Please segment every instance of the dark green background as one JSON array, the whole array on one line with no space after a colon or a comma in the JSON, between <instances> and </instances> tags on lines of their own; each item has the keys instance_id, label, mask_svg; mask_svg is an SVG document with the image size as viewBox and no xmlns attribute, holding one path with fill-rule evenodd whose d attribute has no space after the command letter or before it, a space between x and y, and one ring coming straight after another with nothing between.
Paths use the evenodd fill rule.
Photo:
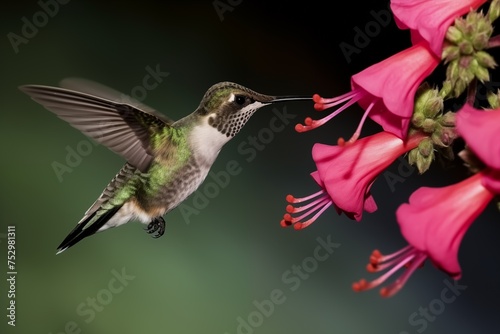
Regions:
<instances>
[{"instance_id":1,"label":"dark green background","mask_svg":"<svg viewBox=\"0 0 500 334\"><path fill-rule=\"evenodd\" d=\"M189 225L177 209L166 216L168 230L162 238L153 241L137 222L89 238L57 257L54 250L123 164L123 159L101 146L93 146L91 153L59 182L51 165L55 162L65 163L67 146L74 149L87 138L21 93L16 86L28 83L54 85L67 76L79 76L98 81L126 93L142 83L148 65L170 73L156 89L148 92L145 102L177 120L195 109L206 89L218 81L231 80L266 94L322 94L329 97L349 91L349 76L410 45L408 32L399 31L392 20L347 62L338 45L343 42L353 45L357 27L362 29L375 20L370 12L387 10L387 1L377 1L365 8L357 2L343 3L348 9L330 8L310 1L275 4L242 1L220 20L211 0L162 4L150 1L108 2L73 0L59 7L58 13L15 53L6 35L13 32L20 35L24 16L30 21L41 8L35 0L4 4L0 13L1 41L0 134L2 143L0 233L4 238L8 225L16 225L17 285L17 327L7 327L5 278L1 278L1 333L61 333L74 322L81 333L237 333L238 317L246 318L257 309L252 302L270 298L271 290L280 289L286 298L253 333L414 333L424 327L410 325L408 317L440 296L447 276L428 263L414 274L403 290L391 299L382 299L376 290L359 294L351 291L351 283L363 277L376 278L364 270L370 253L375 247L390 253L405 245L394 218L394 211L420 185L446 185L461 179L460 167L442 173L438 165L424 176L412 175L393 192L382 178L372 188L380 210L355 223L329 209L314 225L300 232L279 227L287 193L303 196L318 190L308 174L315 169L309 153L314 142L334 144L339 136L351 136L362 113L358 107L351 108L328 125L309 133L297 134L292 126L307 116L319 117L309 103L286 103L287 112L297 117L248 162L237 147L268 126L275 115L269 106L258 112L235 139L226 145L213 167L214 173L224 170L228 161L237 161L242 169L198 215L191 216ZM459 253L464 273L461 283L468 288L437 317L428 323L424 333L498 333L500 258L498 254L498 217L491 206L467 233ZM328 238L342 245L292 292L281 275L313 254L317 237ZM78 305L105 293L114 271L123 271L135 277L89 322L77 312ZM1 271L6 273L6 239L1 240ZM368 121L363 136L380 130Z\"/></svg>"}]
</instances>

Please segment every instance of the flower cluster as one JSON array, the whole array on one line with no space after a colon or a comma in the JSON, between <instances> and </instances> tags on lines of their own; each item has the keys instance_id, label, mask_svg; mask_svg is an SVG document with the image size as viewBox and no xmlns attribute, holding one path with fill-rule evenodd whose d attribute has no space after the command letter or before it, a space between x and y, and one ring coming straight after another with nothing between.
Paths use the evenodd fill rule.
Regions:
<instances>
[{"instance_id":1,"label":"flower cluster","mask_svg":"<svg viewBox=\"0 0 500 334\"><path fill-rule=\"evenodd\" d=\"M356 130L348 140L338 138L337 145L315 144L311 150L317 170L310 174L321 190L304 198L287 195L286 213L281 221L282 227L293 226L297 231L310 225L332 205L339 215L343 213L350 219L361 221L364 212L371 213L377 210L377 204L370 190L379 175L399 157L406 156L410 164L416 166L420 174L426 172L439 154L451 160L455 159L454 149L459 143L463 146L458 155L466 173L462 181L441 188L421 187L411 195L408 202L400 205L395 215L402 234L409 245L391 254L383 254L375 249L370 257L367 269L370 273L383 272L378 278L371 281L363 279L353 284L354 291L362 291L382 285L392 277L398 276L380 290L382 296L392 296L401 289L412 274L428 259L439 269L458 280L461 276L458 254L460 244L469 227L500 192L500 92L488 92L486 106L478 102L477 86L490 80L490 71L496 68L496 62L487 50L499 46L500 37L493 36L493 23L500 15L500 0L391 0L390 7L398 27L410 31L412 46L351 76L351 92L332 98L325 98L315 94L313 98L316 111L333 110L329 115L315 121L309 117L295 128L297 132L309 131L322 126L352 105L357 104L365 111ZM361 137L363 123L369 118L380 125L383 131L370 136ZM439 65L445 67L446 77L443 82L431 85L427 80ZM444 107L452 98L459 101L451 111Z\"/></svg>"}]
</instances>

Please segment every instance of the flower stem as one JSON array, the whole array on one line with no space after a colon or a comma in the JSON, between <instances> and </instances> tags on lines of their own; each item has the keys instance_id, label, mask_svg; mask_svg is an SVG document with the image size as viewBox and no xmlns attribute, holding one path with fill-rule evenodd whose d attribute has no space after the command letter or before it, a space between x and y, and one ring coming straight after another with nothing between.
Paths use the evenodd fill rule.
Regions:
<instances>
[{"instance_id":1,"label":"flower stem","mask_svg":"<svg viewBox=\"0 0 500 334\"><path fill-rule=\"evenodd\" d=\"M470 83L468 87L467 94L466 103L472 106L474 106L476 96L477 88L477 80L475 77Z\"/></svg>"},{"instance_id":2,"label":"flower stem","mask_svg":"<svg viewBox=\"0 0 500 334\"><path fill-rule=\"evenodd\" d=\"M496 35L492 37L489 40L488 44L488 48L500 47L500 35Z\"/></svg>"}]
</instances>

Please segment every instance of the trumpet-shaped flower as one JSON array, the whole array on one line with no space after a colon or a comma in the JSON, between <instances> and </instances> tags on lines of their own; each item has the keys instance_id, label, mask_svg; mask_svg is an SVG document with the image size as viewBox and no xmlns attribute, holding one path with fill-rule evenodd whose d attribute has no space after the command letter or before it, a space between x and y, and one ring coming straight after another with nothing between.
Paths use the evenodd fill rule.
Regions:
<instances>
[{"instance_id":1,"label":"trumpet-shaped flower","mask_svg":"<svg viewBox=\"0 0 500 334\"><path fill-rule=\"evenodd\" d=\"M287 213L282 221L282 226L294 225L298 229L308 226L319 216L313 213L322 212L333 203L339 213L344 212L349 218L361 221L363 211L372 212L378 208L371 194L370 189L378 175L401 155L417 146L426 136L420 133L413 134L404 141L390 132L381 132L361 139L349 145L339 146L333 146L321 144L315 144L312 151L313 158L318 169L312 176L323 190L313 195L302 198L296 198L290 195L286 199L291 203L287 207ZM300 207L295 207L291 204L303 203L308 202L310 203ZM302 213L297 217L291 217L295 213ZM313 216L313 219L304 220L304 219Z\"/></svg>"},{"instance_id":2,"label":"trumpet-shaped flower","mask_svg":"<svg viewBox=\"0 0 500 334\"><path fill-rule=\"evenodd\" d=\"M406 268L400 277L380 291L382 296L387 297L391 296L401 289L415 270L422 265L428 257L435 266L449 274L453 278L458 280L461 276L461 270L458 260L458 252L460 244L467 230L496 194L500 193L500 172L492 170L484 170L456 184L440 188L421 187L410 196L409 204L404 204L399 207L396 213L397 218L402 234L409 244L401 250L389 255L383 255L377 250L372 253L367 269L370 272L376 272L388 269L387 272L374 281L368 282L364 279L353 284L353 290L358 291L370 289L380 285L402 268Z\"/></svg>"},{"instance_id":3,"label":"trumpet-shaped flower","mask_svg":"<svg viewBox=\"0 0 500 334\"><path fill-rule=\"evenodd\" d=\"M434 54L438 57L442 57L443 42L448 29L455 19L467 13L472 9L476 9L487 1L485 0L391 0L390 6L395 18L396 23L400 29L411 29L412 42L415 44L422 40L426 40Z\"/></svg>"},{"instance_id":4,"label":"trumpet-shaped flower","mask_svg":"<svg viewBox=\"0 0 500 334\"><path fill-rule=\"evenodd\" d=\"M471 150L488 166L495 169L500 169L500 109L490 110L489 111L476 109L466 103L457 113L456 120L456 127L459 134L466 142Z\"/></svg>"},{"instance_id":5,"label":"trumpet-shaped flower","mask_svg":"<svg viewBox=\"0 0 500 334\"><path fill-rule=\"evenodd\" d=\"M356 131L348 142L353 142L359 137L363 123L369 117L382 126L383 130L392 133L402 139L406 137L414 106L414 99L417 89L423 81L436 67L440 61L428 48L427 43L419 43L384 60L352 76L351 81L352 92L333 98L323 98L316 94L313 98L315 102L315 109L319 111L338 105L343 105L329 115L319 120L305 119L305 125L297 124L296 129L299 133L319 127L353 104L358 103L365 111L361 121Z\"/></svg>"}]
</instances>

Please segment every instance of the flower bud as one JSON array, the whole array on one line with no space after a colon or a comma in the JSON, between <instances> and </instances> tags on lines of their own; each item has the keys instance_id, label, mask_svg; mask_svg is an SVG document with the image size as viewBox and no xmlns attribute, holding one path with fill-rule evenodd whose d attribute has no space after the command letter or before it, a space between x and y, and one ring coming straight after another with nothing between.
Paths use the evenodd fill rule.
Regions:
<instances>
[{"instance_id":1,"label":"flower bud","mask_svg":"<svg viewBox=\"0 0 500 334\"><path fill-rule=\"evenodd\" d=\"M453 25L448 28L448 29L445 36L446 40L447 40L455 44L457 44L462 41L463 37L463 35L461 31L455 26Z\"/></svg>"},{"instance_id":2,"label":"flower bud","mask_svg":"<svg viewBox=\"0 0 500 334\"><path fill-rule=\"evenodd\" d=\"M439 124L443 126L449 127L453 127L455 125L455 121L456 117L455 113L451 111L449 111L439 117L438 120Z\"/></svg>"},{"instance_id":3,"label":"flower bud","mask_svg":"<svg viewBox=\"0 0 500 334\"><path fill-rule=\"evenodd\" d=\"M425 157L421 155L418 156L416 163L418 169L420 174L424 174L423 173L428 170L431 164L434 159L434 151L431 151L431 154L427 157Z\"/></svg>"},{"instance_id":4,"label":"flower bud","mask_svg":"<svg viewBox=\"0 0 500 334\"><path fill-rule=\"evenodd\" d=\"M490 22L492 22L496 20L500 15L500 1L498 0L492 0L489 6L488 13L488 18Z\"/></svg>"},{"instance_id":5,"label":"flower bud","mask_svg":"<svg viewBox=\"0 0 500 334\"><path fill-rule=\"evenodd\" d=\"M494 58L488 53L484 51L478 51L474 56L475 59L477 60L478 64L486 68L495 68L497 65Z\"/></svg>"},{"instance_id":6,"label":"flower bud","mask_svg":"<svg viewBox=\"0 0 500 334\"><path fill-rule=\"evenodd\" d=\"M491 108L494 109L496 109L500 107L500 98L499 93L500 95L500 90L498 90L496 94L492 92L491 91L487 93L487 99Z\"/></svg>"},{"instance_id":7,"label":"flower bud","mask_svg":"<svg viewBox=\"0 0 500 334\"><path fill-rule=\"evenodd\" d=\"M448 45L443 48L442 57L446 64L447 63L455 59L458 59L460 55L460 49L455 45Z\"/></svg>"},{"instance_id":8,"label":"flower bud","mask_svg":"<svg viewBox=\"0 0 500 334\"><path fill-rule=\"evenodd\" d=\"M419 144L417 148L418 148L418 152L420 156L426 157L430 156L433 154L434 146L431 139L429 138L424 138Z\"/></svg>"}]
</instances>

